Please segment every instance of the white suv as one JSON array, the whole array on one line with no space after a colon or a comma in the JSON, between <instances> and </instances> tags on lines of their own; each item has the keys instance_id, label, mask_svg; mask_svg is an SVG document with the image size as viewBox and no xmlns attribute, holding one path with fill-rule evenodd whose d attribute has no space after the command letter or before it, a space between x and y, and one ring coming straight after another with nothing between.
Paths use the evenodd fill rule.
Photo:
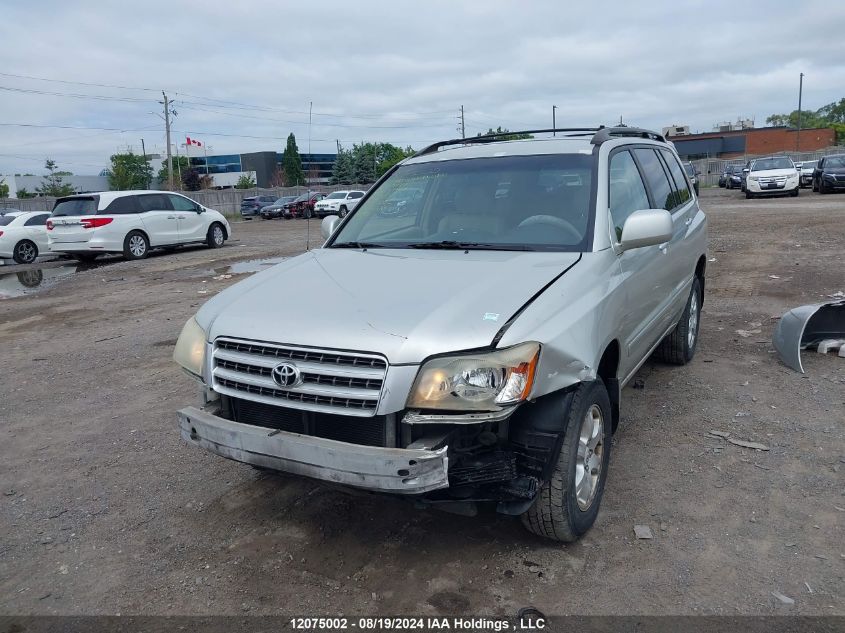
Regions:
<instances>
[{"instance_id":1,"label":"white suv","mask_svg":"<svg viewBox=\"0 0 845 633\"><path fill-rule=\"evenodd\" d=\"M361 198L365 195L365 191L356 190L351 191L337 191L332 193L322 200L316 203L314 209L314 214L317 218L335 214L344 217L356 207Z\"/></svg>"},{"instance_id":2,"label":"white suv","mask_svg":"<svg viewBox=\"0 0 845 633\"><path fill-rule=\"evenodd\" d=\"M220 212L207 208L184 196L172 192L142 190L134 191L106 192L65 197L57 200L47 226L49 248L51 252L68 253L81 260L91 260L103 253L122 253L128 259L141 259L147 256L151 248L174 246L191 243L205 243L212 248L220 248L231 235L230 224Z\"/></svg>"},{"instance_id":3,"label":"white suv","mask_svg":"<svg viewBox=\"0 0 845 633\"><path fill-rule=\"evenodd\" d=\"M754 160L750 162L746 179L745 193L748 199L762 195L779 194L789 194L794 197L799 196L799 173L791 159L785 156L774 156Z\"/></svg>"}]
</instances>

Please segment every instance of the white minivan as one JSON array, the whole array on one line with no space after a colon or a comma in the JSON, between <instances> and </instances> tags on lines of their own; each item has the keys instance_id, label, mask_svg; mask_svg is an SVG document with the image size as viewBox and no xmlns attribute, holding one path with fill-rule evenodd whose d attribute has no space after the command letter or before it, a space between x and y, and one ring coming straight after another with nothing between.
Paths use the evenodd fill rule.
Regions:
<instances>
[{"instance_id":1,"label":"white minivan","mask_svg":"<svg viewBox=\"0 0 845 633\"><path fill-rule=\"evenodd\" d=\"M231 235L230 225L223 215L179 194L170 192L141 190L133 191L105 192L64 197L57 200L47 224L49 251L69 254L81 260L91 260L104 253L122 253L128 259L141 259L147 256L151 248L174 246L191 243L205 243L212 248L220 248Z\"/></svg>"}]
</instances>

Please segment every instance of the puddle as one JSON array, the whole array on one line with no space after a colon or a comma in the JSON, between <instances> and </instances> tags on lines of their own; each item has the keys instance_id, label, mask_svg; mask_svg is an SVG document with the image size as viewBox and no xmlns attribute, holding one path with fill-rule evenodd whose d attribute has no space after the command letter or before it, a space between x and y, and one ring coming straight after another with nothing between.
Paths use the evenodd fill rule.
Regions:
<instances>
[{"instance_id":1,"label":"puddle","mask_svg":"<svg viewBox=\"0 0 845 633\"><path fill-rule=\"evenodd\" d=\"M77 265L67 265L40 269L30 269L14 273L0 274L0 300L36 293L52 286L62 279L84 268Z\"/></svg>"},{"instance_id":2,"label":"puddle","mask_svg":"<svg viewBox=\"0 0 845 633\"><path fill-rule=\"evenodd\" d=\"M235 263L230 265L214 268L214 272L218 274L243 274L259 272L284 261L288 258L286 257L280 257L278 258L249 260Z\"/></svg>"}]
</instances>

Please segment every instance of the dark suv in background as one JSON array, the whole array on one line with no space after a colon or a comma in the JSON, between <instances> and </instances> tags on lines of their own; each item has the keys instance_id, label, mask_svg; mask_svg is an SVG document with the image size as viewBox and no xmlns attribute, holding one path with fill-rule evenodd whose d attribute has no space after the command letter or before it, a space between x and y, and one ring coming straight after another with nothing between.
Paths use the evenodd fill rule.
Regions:
<instances>
[{"instance_id":1,"label":"dark suv in background","mask_svg":"<svg viewBox=\"0 0 845 633\"><path fill-rule=\"evenodd\" d=\"M274 204L277 198L274 196L262 195L264 196L254 196L243 198L240 209L242 216L255 216L260 214L262 208Z\"/></svg>"},{"instance_id":2,"label":"dark suv in background","mask_svg":"<svg viewBox=\"0 0 845 633\"><path fill-rule=\"evenodd\" d=\"M320 192L315 192L311 191L301 195L289 203L285 204L282 215L285 219L296 218L310 218L314 213L314 207L317 202L325 198L327 194Z\"/></svg>"},{"instance_id":3,"label":"dark suv in background","mask_svg":"<svg viewBox=\"0 0 845 633\"><path fill-rule=\"evenodd\" d=\"M822 193L827 193L841 189L845 189L845 154L827 156L820 158L813 172L812 179L812 190Z\"/></svg>"}]
</instances>

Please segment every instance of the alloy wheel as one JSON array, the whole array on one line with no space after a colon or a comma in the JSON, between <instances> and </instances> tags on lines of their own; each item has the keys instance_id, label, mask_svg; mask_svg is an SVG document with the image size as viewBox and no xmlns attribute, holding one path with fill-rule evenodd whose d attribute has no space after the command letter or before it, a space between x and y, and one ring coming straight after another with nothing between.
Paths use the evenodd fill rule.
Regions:
<instances>
[{"instance_id":1,"label":"alloy wheel","mask_svg":"<svg viewBox=\"0 0 845 633\"><path fill-rule=\"evenodd\" d=\"M699 305L697 293L693 292L690 298L690 302L688 322L687 342L689 350L693 349L697 335L697 331L699 318Z\"/></svg>"},{"instance_id":2,"label":"alloy wheel","mask_svg":"<svg viewBox=\"0 0 845 633\"><path fill-rule=\"evenodd\" d=\"M215 226L212 231L212 238L214 242L217 246L222 246L224 242L224 234L222 228L219 226Z\"/></svg>"},{"instance_id":3,"label":"alloy wheel","mask_svg":"<svg viewBox=\"0 0 845 633\"><path fill-rule=\"evenodd\" d=\"M37 258L37 252L35 246L27 242L19 244L17 248L19 257L22 263L27 264L31 263Z\"/></svg>"},{"instance_id":4,"label":"alloy wheel","mask_svg":"<svg viewBox=\"0 0 845 633\"><path fill-rule=\"evenodd\" d=\"M147 248L146 243L143 237L139 235L132 235L129 240L129 249L134 257L142 257L145 253Z\"/></svg>"},{"instance_id":5,"label":"alloy wheel","mask_svg":"<svg viewBox=\"0 0 845 633\"><path fill-rule=\"evenodd\" d=\"M597 404L593 404L586 413L581 425L575 469L575 489L576 499L580 510L585 511L589 509L594 499L599 486L603 461L603 451L604 421L601 409Z\"/></svg>"}]
</instances>

